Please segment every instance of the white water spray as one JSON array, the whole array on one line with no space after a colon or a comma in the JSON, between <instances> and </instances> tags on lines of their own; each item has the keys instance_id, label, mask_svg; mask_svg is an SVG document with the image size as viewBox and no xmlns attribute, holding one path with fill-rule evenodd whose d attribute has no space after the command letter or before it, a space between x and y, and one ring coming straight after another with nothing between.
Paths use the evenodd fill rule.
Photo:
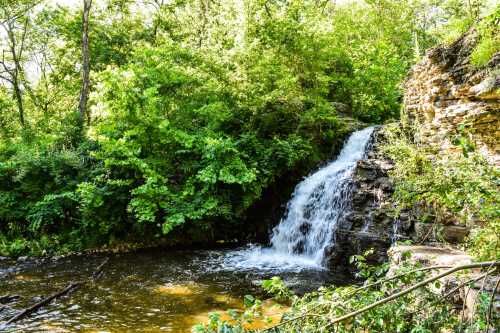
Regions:
<instances>
[{"instance_id":1,"label":"white water spray","mask_svg":"<svg viewBox=\"0 0 500 333\"><path fill-rule=\"evenodd\" d=\"M341 217L350 211L352 202L353 182L352 176L356 166L356 162L364 157L374 128L370 127L353 133L344 146L337 159L310 175L297 185L291 199L288 203L286 213L278 226L274 228L271 239L271 247L267 248L255 247L241 251L232 252L226 259L226 264L230 266L245 269L257 268L264 269L295 270L305 268L324 268L325 255L328 248L335 244L334 235Z\"/></svg>"}]
</instances>

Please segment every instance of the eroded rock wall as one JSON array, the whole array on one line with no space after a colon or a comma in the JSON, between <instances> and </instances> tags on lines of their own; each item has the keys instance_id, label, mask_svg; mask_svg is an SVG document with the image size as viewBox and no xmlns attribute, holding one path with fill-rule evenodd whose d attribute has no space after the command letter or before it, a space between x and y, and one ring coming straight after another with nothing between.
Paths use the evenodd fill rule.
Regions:
<instances>
[{"instance_id":1,"label":"eroded rock wall","mask_svg":"<svg viewBox=\"0 0 500 333\"><path fill-rule=\"evenodd\" d=\"M453 138L460 133L462 127L466 130L481 153L493 164L500 165L500 53L495 54L485 66L477 68L470 63L471 55L478 41L478 33L472 29L451 45L438 47L429 51L422 61L413 67L408 78L404 84L404 111L410 125L414 125L417 130L417 138L420 142L437 146L444 150L459 150L452 143Z\"/></svg>"}]
</instances>

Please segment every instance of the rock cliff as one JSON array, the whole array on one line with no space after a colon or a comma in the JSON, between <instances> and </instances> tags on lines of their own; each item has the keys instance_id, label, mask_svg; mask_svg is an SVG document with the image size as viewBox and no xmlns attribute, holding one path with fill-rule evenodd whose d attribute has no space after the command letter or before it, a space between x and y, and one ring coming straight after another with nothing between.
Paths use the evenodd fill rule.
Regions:
<instances>
[{"instance_id":1,"label":"rock cliff","mask_svg":"<svg viewBox=\"0 0 500 333\"><path fill-rule=\"evenodd\" d=\"M410 124L419 129L416 139L423 144L431 144L439 147L444 150L458 150L452 143L453 138L465 130L482 154L492 163L500 166L500 53L495 54L486 65L478 68L471 64L471 55L478 42L478 31L471 29L454 43L437 47L429 51L422 61L413 67L408 78L404 84L404 113L407 117Z\"/></svg>"},{"instance_id":2,"label":"rock cliff","mask_svg":"<svg viewBox=\"0 0 500 333\"><path fill-rule=\"evenodd\" d=\"M354 177L354 191L351 210L345 214L339 222L339 228L335 236L334 248L330 249L329 261L331 267L347 267L349 257L355 254L361 254L370 249L375 251L368 259L372 262L383 262L387 260L387 251L396 237L406 237L412 223L398 223L396 229L391 198L393 191L393 184L388 173L393 167L393 163L381 153L380 148L384 141L383 132L379 126L374 132L366 158L358 161Z\"/></svg>"}]
</instances>

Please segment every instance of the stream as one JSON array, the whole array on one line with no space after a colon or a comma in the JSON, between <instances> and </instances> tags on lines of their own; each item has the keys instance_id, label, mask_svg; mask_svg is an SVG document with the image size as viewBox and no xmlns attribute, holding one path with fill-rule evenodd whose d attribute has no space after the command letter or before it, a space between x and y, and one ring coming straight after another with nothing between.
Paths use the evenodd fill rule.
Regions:
<instances>
[{"instance_id":1,"label":"stream","mask_svg":"<svg viewBox=\"0 0 500 333\"><path fill-rule=\"evenodd\" d=\"M189 332L193 324L207 321L209 312L243 308L243 295L252 294L265 298L259 285L261 280L280 275L292 289L300 293L314 290L324 283L345 283L346 277L333 274L326 270L310 269L300 269L283 271L279 269L255 270L232 267L229 259L235 250L220 250L179 251L151 250L132 253L107 255L111 260L105 265L103 278L93 284L85 285L68 295L57 299L30 316L6 328L5 332ZM20 310L63 288L71 282L88 278L104 258L103 254L66 257L55 261L50 260L40 264L30 261L19 263L0 260L0 295L20 295L20 300L12 305L12 309L3 310L0 314L1 322ZM268 304L269 315L277 322L285 309L275 304ZM255 322L254 328L264 327L264 323Z\"/></svg>"}]
</instances>

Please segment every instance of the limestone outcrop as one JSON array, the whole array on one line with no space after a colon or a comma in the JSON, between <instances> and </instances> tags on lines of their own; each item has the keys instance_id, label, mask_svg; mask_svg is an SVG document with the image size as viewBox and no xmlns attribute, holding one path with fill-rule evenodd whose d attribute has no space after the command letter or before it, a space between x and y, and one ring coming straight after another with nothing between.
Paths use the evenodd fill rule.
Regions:
<instances>
[{"instance_id":1,"label":"limestone outcrop","mask_svg":"<svg viewBox=\"0 0 500 333\"><path fill-rule=\"evenodd\" d=\"M480 152L493 164L500 165L500 53L495 54L486 65L478 68L471 64L470 58L479 38L476 30L472 29L454 43L448 46L439 46L429 51L422 61L413 67L408 78L404 84L404 112L408 119L409 123L419 129L416 139L425 144L432 144L444 150L459 150L452 142L454 137L462 131L466 131Z\"/></svg>"}]
</instances>

